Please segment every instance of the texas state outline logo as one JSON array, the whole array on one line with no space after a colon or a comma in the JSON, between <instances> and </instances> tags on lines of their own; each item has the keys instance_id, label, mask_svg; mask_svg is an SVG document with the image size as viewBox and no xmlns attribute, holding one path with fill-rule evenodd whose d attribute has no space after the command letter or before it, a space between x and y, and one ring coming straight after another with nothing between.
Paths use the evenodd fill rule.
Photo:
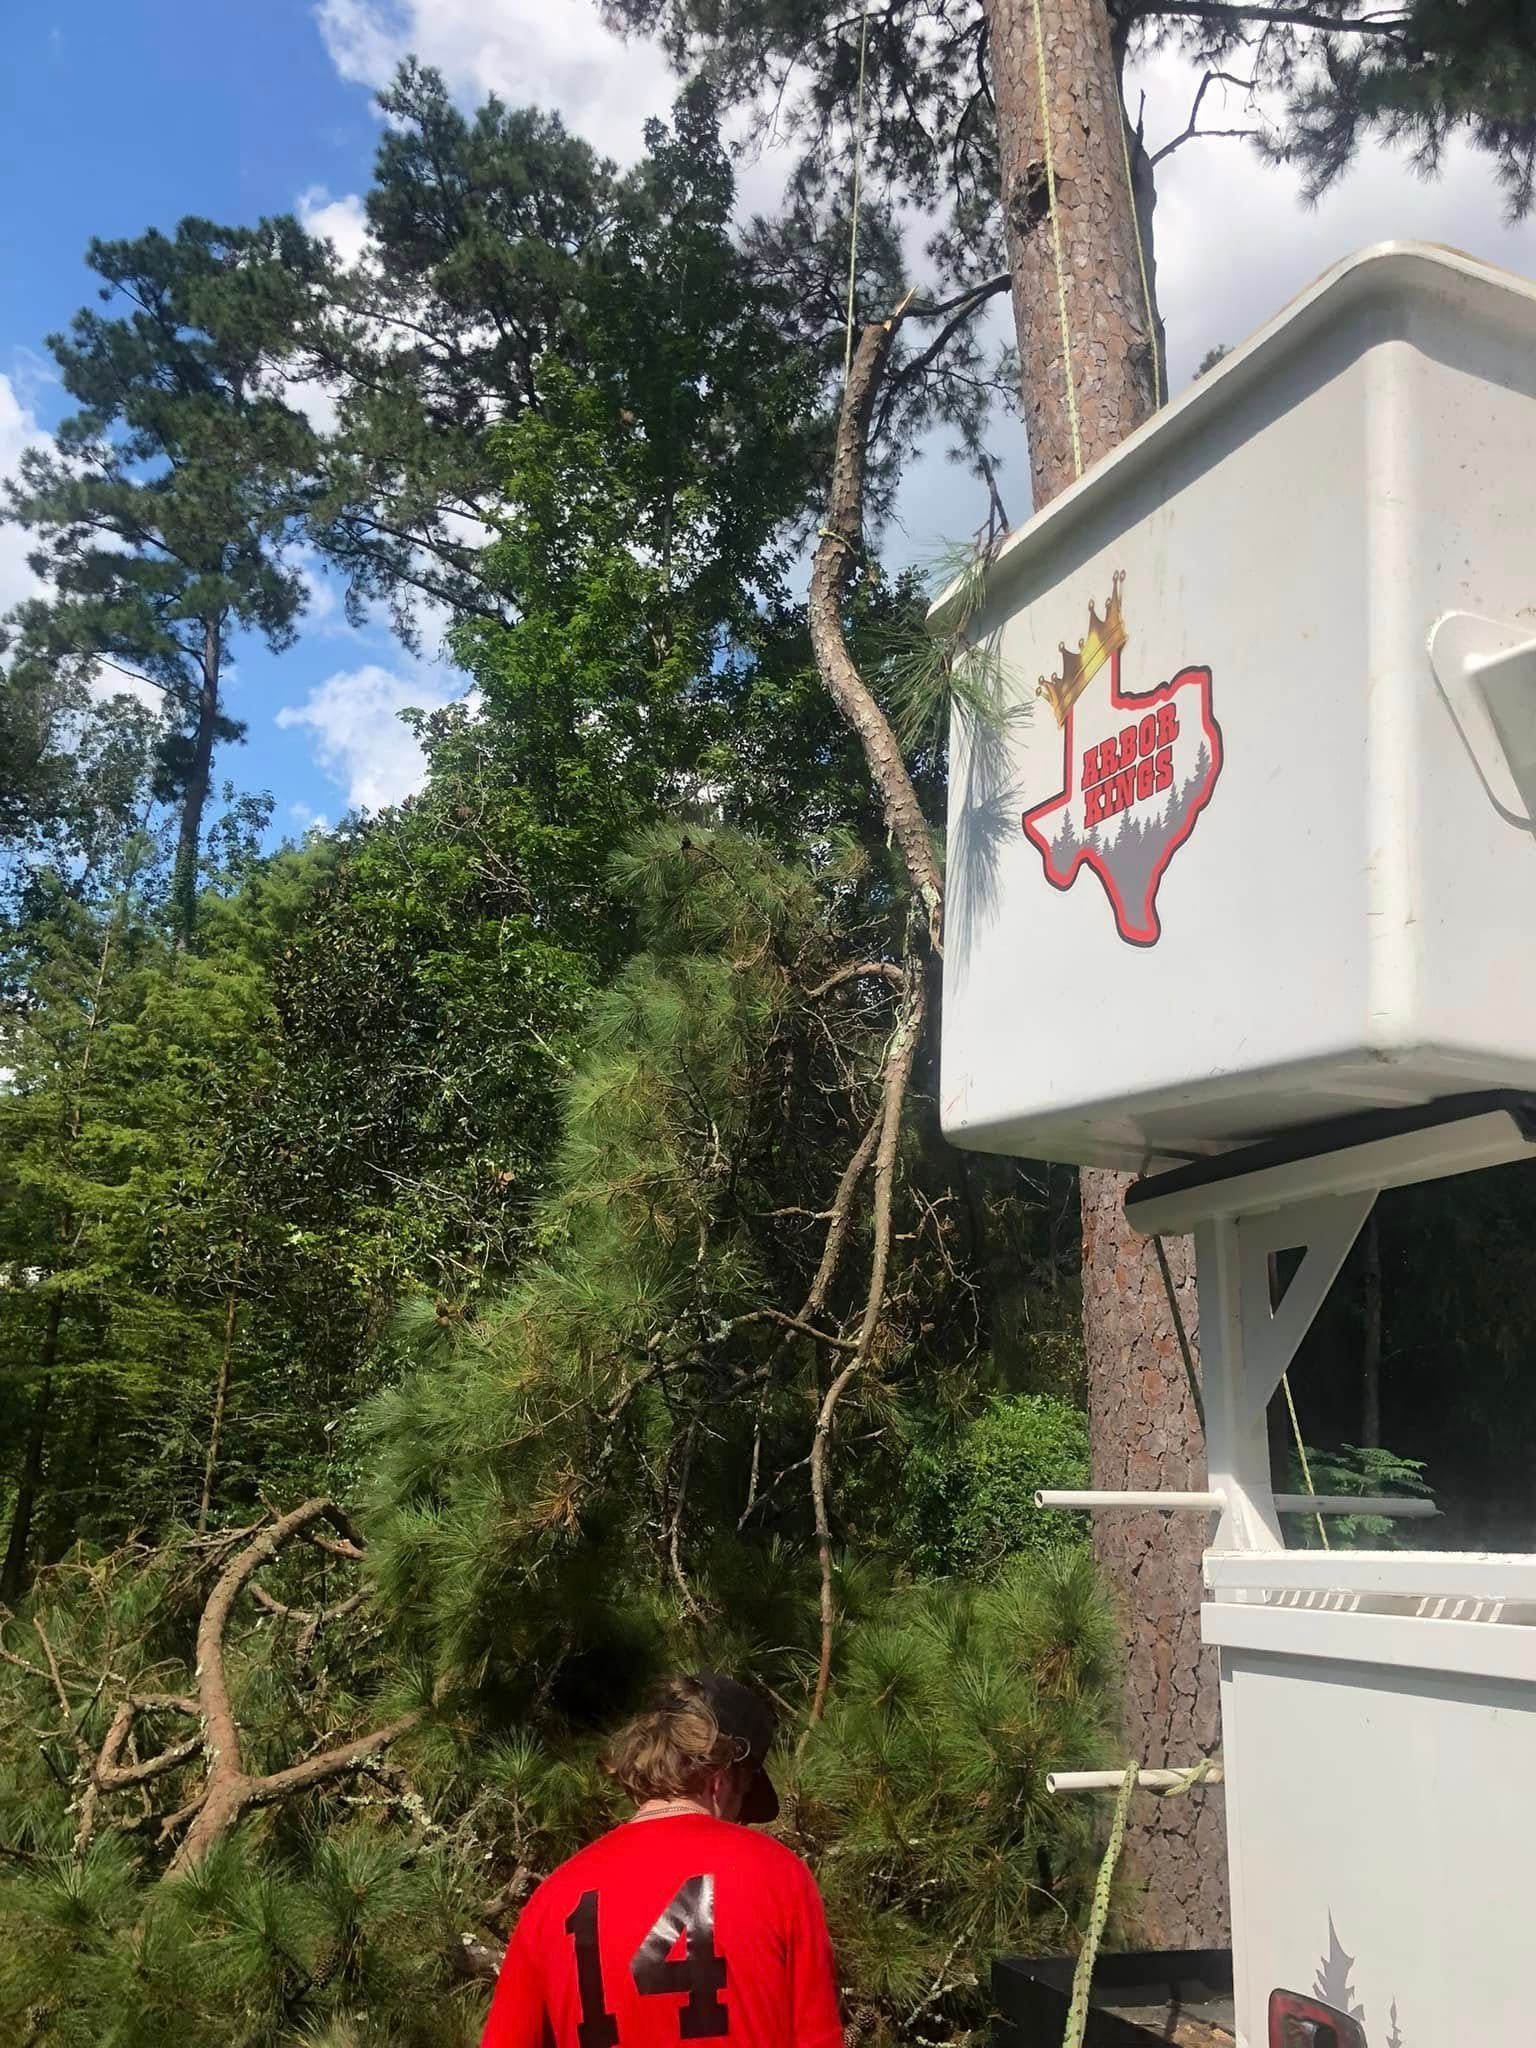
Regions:
<instances>
[{"instance_id":1,"label":"texas state outline logo","mask_svg":"<svg viewBox=\"0 0 1536 2048\"><path fill-rule=\"evenodd\" d=\"M1022 813L1022 830L1041 855L1046 878L1056 889L1069 890L1085 866L1097 876L1109 900L1119 937L1133 946L1152 947L1163 934L1157 906L1158 889L1176 852L1188 840L1221 775L1223 740L1213 709L1210 667L1188 666L1146 693L1123 691L1120 665L1128 637L1122 605L1124 571L1116 571L1104 617L1089 603L1089 630L1074 654L1063 642L1061 675L1040 681L1037 694L1050 704L1064 739L1063 785L1059 793Z\"/></svg>"}]
</instances>

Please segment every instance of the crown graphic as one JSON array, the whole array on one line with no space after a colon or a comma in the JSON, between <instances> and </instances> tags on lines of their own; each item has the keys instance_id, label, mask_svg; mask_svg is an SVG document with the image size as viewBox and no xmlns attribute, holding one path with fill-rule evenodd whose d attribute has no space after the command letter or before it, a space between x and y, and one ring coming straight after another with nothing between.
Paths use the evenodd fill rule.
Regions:
<instances>
[{"instance_id":1,"label":"crown graphic","mask_svg":"<svg viewBox=\"0 0 1536 2048\"><path fill-rule=\"evenodd\" d=\"M1115 571L1104 617L1099 616L1091 600L1089 606L1089 629L1075 653L1061 642L1062 668L1059 676L1040 678L1036 694L1050 702L1058 726L1063 726L1071 707L1108 660L1125 646L1128 636L1122 610L1123 571Z\"/></svg>"}]
</instances>

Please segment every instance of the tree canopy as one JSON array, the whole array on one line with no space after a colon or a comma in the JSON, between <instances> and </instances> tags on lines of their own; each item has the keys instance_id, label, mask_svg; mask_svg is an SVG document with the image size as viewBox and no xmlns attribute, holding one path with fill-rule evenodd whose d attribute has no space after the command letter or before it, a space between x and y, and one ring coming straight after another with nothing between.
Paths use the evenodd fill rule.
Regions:
<instances>
[{"instance_id":1,"label":"tree canopy","mask_svg":"<svg viewBox=\"0 0 1536 2048\"><path fill-rule=\"evenodd\" d=\"M1088 1912L1098 1852L1092 1813L1044 1795L1046 1771L1116 1758L1117 1632L1079 1529L1032 1498L1087 1471L1076 1174L947 1148L935 1101L946 718L996 716L992 672L924 624L917 580L882 567L880 516L913 437L942 418L974 458L1000 382L971 318L1005 282L985 15L973 6L869 9L870 179L855 297L878 313L842 392L849 227L841 175L860 28L772 0L728 10L625 0L697 73L622 171L539 108L459 110L435 73L410 63L387 91L363 257L351 267L286 219L92 245L107 301L50 344L77 411L12 489L47 588L10 621L0 693L0 1518L0 2031L20 2041L398 2048L474 2041L503 1939L536 1879L615 1813L595 1759L604 1730L668 1667L722 1664L753 1680L785 1715L785 1836L818 1865L861 2042L977 2042L995 1952L1060 1947ZM1468 1441L1497 1414L1512 1486L1531 1445L1528 1175L1388 1202L1296 1375L1314 1463L1343 1491L1443 1483L1451 1532L1486 1530ZM1118 52L1166 35L1222 67L1244 50L1288 108L1270 143L1326 183L1368 131L1434 156L1461 129L1490 150L1517 209L1530 198L1523 20L1491 13L1479 70L1461 15L1200 4L1114 14ZM441 638L470 690L417 722L424 779L398 806L274 847L268 798L240 790L222 684L241 633L283 651L302 620L301 547L411 639ZM804 156L779 216L741 222L722 117L780 85ZM911 203L935 219L925 288L909 299ZM163 716L110 689L114 666L159 694Z\"/></svg>"}]
</instances>

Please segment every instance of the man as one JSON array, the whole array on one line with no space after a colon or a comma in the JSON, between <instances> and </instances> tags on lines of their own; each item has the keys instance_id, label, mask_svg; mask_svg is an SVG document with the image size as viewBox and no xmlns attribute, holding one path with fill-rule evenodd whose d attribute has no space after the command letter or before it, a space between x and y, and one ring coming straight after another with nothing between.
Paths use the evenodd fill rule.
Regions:
<instances>
[{"instance_id":1,"label":"man","mask_svg":"<svg viewBox=\"0 0 1536 2048\"><path fill-rule=\"evenodd\" d=\"M673 2048L680 2042L719 2040L737 2048L843 2048L832 1958L820 1896L810 1871L787 1847L750 1829L777 1816L779 1800L763 1764L775 1731L773 1716L757 1696L728 1677L709 1673L671 1680L651 1710L620 1731L603 1765L636 1804L634 1816L562 1865L536 1889L520 1917L493 1999L481 2048Z\"/></svg>"}]
</instances>

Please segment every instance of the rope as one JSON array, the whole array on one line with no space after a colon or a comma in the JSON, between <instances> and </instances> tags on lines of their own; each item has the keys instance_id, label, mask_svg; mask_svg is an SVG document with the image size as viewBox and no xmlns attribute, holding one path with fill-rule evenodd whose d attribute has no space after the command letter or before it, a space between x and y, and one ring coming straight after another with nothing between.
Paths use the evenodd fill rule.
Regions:
<instances>
[{"instance_id":1,"label":"rope","mask_svg":"<svg viewBox=\"0 0 1536 2048\"><path fill-rule=\"evenodd\" d=\"M1058 207L1046 72L1046 60L1041 0L1033 0L1033 10L1041 125L1045 160L1048 206L1051 228L1063 362L1075 476L1081 477L1084 469L1080 422L1076 397L1067 300L1067 285L1061 229Z\"/></svg>"},{"instance_id":2,"label":"rope","mask_svg":"<svg viewBox=\"0 0 1536 2048\"><path fill-rule=\"evenodd\" d=\"M1138 265L1146 315L1148 341L1151 353L1153 372L1153 396L1154 408L1162 404L1163 383L1157 336L1157 327L1139 221L1139 211L1131 165L1128 128L1122 100L1121 105L1122 148Z\"/></svg>"},{"instance_id":3,"label":"rope","mask_svg":"<svg viewBox=\"0 0 1536 2048\"><path fill-rule=\"evenodd\" d=\"M1315 1497L1316 1493L1287 1372L1282 1374L1281 1381L1289 1414L1302 1474L1307 1493ZM1331 1548L1322 1515L1318 1513L1315 1518L1322 1547L1327 1551Z\"/></svg>"},{"instance_id":4,"label":"rope","mask_svg":"<svg viewBox=\"0 0 1536 2048\"><path fill-rule=\"evenodd\" d=\"M1191 1769L1181 1774L1177 1782L1169 1787L1149 1787L1155 1797L1166 1799L1181 1796L1210 1778L1218 1760L1206 1755Z\"/></svg>"},{"instance_id":5,"label":"rope","mask_svg":"<svg viewBox=\"0 0 1536 2048\"><path fill-rule=\"evenodd\" d=\"M1205 1427L1205 1418L1202 1394L1167 1257L1163 1239L1159 1234L1152 1239L1178 1342L1191 1400L1203 1434Z\"/></svg>"},{"instance_id":6,"label":"rope","mask_svg":"<svg viewBox=\"0 0 1536 2048\"><path fill-rule=\"evenodd\" d=\"M1063 2048L1083 2048L1092 1975L1107 1919L1113 1878L1123 1847L1131 1799L1137 1787L1139 1768L1134 1762L1128 1766L1117 1796L1110 1836L1096 1880L1089 1923L1075 1969Z\"/></svg>"},{"instance_id":7,"label":"rope","mask_svg":"<svg viewBox=\"0 0 1536 2048\"><path fill-rule=\"evenodd\" d=\"M1123 1849L1131 1799L1138 1785L1139 1765L1128 1765L1117 1795L1109 1840L1097 1875L1089 1923L1075 1969L1063 2048L1083 2048L1092 1976L1107 1919L1114 1875ZM1165 1799L1181 1796L1209 1778L1218 1760L1204 1756L1173 1785L1156 1791L1155 1796Z\"/></svg>"},{"instance_id":8,"label":"rope","mask_svg":"<svg viewBox=\"0 0 1536 2048\"><path fill-rule=\"evenodd\" d=\"M844 380L846 385L850 372L853 336L857 246L862 192L868 0L864 0L860 18L859 62L855 124L855 140L845 332Z\"/></svg>"}]
</instances>

